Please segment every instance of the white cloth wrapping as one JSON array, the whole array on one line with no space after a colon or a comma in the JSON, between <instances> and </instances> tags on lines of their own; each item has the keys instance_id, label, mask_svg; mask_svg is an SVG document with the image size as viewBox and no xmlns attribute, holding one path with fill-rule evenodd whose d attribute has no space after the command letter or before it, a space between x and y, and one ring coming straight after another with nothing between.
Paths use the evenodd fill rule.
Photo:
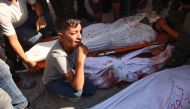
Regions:
<instances>
[{"instance_id":1,"label":"white cloth wrapping","mask_svg":"<svg viewBox=\"0 0 190 109\"><path fill-rule=\"evenodd\" d=\"M190 89L189 85L190 81L190 65L180 67L171 69L167 69L148 76L134 83L120 92L101 103L96 105L90 109L190 109Z\"/></svg>"},{"instance_id":2,"label":"white cloth wrapping","mask_svg":"<svg viewBox=\"0 0 190 109\"><path fill-rule=\"evenodd\" d=\"M137 55L142 54L148 52L152 52L151 50L154 48L158 47L160 45L156 45L152 46L146 47L145 48L138 50L132 52L124 55L125 56L119 57L112 57L108 56L98 57L87 57L85 61L85 73L94 84L100 88L107 88L113 86L114 84L112 80L114 79L115 80L114 83L122 81L133 82L138 80L143 75L148 75L152 73L154 73L162 68L166 61L171 56L171 52L172 48L169 44L166 48L166 49L159 54L155 56L151 57L146 57L148 58L142 57L136 57Z\"/></svg>"},{"instance_id":3,"label":"white cloth wrapping","mask_svg":"<svg viewBox=\"0 0 190 109\"><path fill-rule=\"evenodd\" d=\"M142 44L146 42L153 42L156 38L156 32L153 30L151 26L141 23L139 23L142 19L146 17L145 15L135 15L137 16L133 16L120 19L115 22L111 24L105 24L101 23L93 24L84 28L83 29L83 34L82 32L83 37L82 41L84 45L85 45L92 51L103 50L117 48L132 46L138 44Z\"/></svg>"},{"instance_id":4,"label":"white cloth wrapping","mask_svg":"<svg viewBox=\"0 0 190 109\"><path fill-rule=\"evenodd\" d=\"M50 50L53 46L57 40L52 40L54 41L44 42L38 43L31 48L30 50L25 53L29 59L30 60L37 62L44 60L45 60Z\"/></svg>"}]
</instances>

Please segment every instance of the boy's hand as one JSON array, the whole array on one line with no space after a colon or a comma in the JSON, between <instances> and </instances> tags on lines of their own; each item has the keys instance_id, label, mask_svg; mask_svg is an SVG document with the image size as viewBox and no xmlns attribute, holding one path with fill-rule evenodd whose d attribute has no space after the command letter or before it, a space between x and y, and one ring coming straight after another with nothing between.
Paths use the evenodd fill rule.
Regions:
<instances>
[{"instance_id":1,"label":"boy's hand","mask_svg":"<svg viewBox=\"0 0 190 109\"><path fill-rule=\"evenodd\" d=\"M84 62L86 57L88 53L88 49L85 45L81 44L80 44L78 48L78 59L77 57L79 63L80 62Z\"/></svg>"}]
</instances>

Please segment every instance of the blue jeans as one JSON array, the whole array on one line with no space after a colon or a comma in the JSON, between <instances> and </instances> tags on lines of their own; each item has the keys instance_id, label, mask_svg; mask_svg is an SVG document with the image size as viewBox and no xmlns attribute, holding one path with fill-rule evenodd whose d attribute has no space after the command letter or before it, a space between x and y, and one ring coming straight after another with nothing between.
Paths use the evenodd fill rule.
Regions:
<instances>
[{"instance_id":1,"label":"blue jeans","mask_svg":"<svg viewBox=\"0 0 190 109\"><path fill-rule=\"evenodd\" d=\"M23 95L14 82L12 78L12 76L9 70L9 68L7 64L2 60L0 58L0 88L1 88L8 93L12 100L12 103L15 108L19 109L23 109L28 105L28 101L27 100Z\"/></svg>"},{"instance_id":2,"label":"blue jeans","mask_svg":"<svg viewBox=\"0 0 190 109\"><path fill-rule=\"evenodd\" d=\"M57 79L59 80L54 80L49 82L46 86L46 88L48 91L48 92L58 95L67 97L72 98L80 97L82 95L87 96L91 96L95 94L96 90L95 84L94 86L88 79L85 79L84 86L82 91L75 91L68 81L65 81L65 79Z\"/></svg>"},{"instance_id":3,"label":"blue jeans","mask_svg":"<svg viewBox=\"0 0 190 109\"><path fill-rule=\"evenodd\" d=\"M13 106L12 105L10 96L2 89L0 87L0 102L1 106L0 104L0 109L13 109Z\"/></svg>"}]
</instances>

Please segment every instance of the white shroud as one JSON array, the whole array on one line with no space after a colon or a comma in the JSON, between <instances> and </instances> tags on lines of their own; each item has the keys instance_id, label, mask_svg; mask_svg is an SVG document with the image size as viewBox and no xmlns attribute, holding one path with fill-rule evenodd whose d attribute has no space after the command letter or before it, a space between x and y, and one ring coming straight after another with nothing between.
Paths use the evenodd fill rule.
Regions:
<instances>
[{"instance_id":1,"label":"white shroud","mask_svg":"<svg viewBox=\"0 0 190 109\"><path fill-rule=\"evenodd\" d=\"M190 65L186 65L186 66L179 67L171 69L167 69L148 76L134 83L120 92L103 102L91 108L92 109L190 109L190 85L189 87L190 79Z\"/></svg>"}]
</instances>

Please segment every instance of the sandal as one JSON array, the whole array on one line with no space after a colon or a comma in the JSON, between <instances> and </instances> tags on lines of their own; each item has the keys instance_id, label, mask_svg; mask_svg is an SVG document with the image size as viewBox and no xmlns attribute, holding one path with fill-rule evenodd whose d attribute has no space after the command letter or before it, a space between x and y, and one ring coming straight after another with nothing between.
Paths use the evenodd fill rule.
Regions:
<instances>
[{"instance_id":1,"label":"sandal","mask_svg":"<svg viewBox=\"0 0 190 109\"><path fill-rule=\"evenodd\" d=\"M25 79L24 80L20 80L19 84L18 85L20 88L25 89L30 89L34 87L35 86L35 82L30 79L29 80Z\"/></svg>"}]
</instances>

